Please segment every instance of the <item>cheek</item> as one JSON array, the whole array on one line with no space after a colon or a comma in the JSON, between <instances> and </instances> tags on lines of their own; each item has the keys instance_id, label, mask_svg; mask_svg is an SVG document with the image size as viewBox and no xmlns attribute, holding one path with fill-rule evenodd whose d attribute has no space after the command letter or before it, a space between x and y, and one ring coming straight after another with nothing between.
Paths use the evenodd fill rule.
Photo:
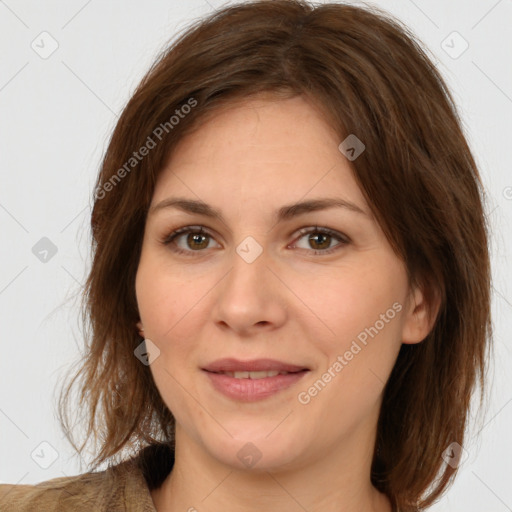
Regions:
<instances>
[{"instance_id":1,"label":"cheek","mask_svg":"<svg viewBox=\"0 0 512 512\"><path fill-rule=\"evenodd\" d=\"M315 275L313 279L301 280L299 286L294 290L311 311L309 327L313 340L324 344L323 351L330 357L348 348L353 340L360 336L363 340L368 330L375 326L379 332L379 340L395 340L400 337L401 321L400 309L403 309L403 302L407 289L407 279L403 269L395 260L386 261L378 266L369 264L348 266Z\"/></svg>"},{"instance_id":2,"label":"cheek","mask_svg":"<svg viewBox=\"0 0 512 512\"><path fill-rule=\"evenodd\" d=\"M317 282L326 291L324 295L317 293L310 295L311 309L315 311L329 330L316 320L315 325L323 335L313 336L314 329L310 329L310 339L324 356L316 375L302 388L301 403L308 413L308 418L319 417L336 432L354 429L369 415L376 414L383 390L396 360L401 344L401 328L404 294L406 290L406 280L399 268L391 272L373 271L359 271L354 268L335 279L323 279Z\"/></svg>"},{"instance_id":3,"label":"cheek","mask_svg":"<svg viewBox=\"0 0 512 512\"><path fill-rule=\"evenodd\" d=\"M212 276L206 275L192 279L174 267L170 268L167 262L152 254L141 258L136 278L136 292L140 316L145 330L145 335L155 343L160 351L159 356L150 366L156 384L169 407L179 405L174 403L183 393L182 386L188 386L187 379L189 374L197 371L196 359L193 355L197 348L199 338L197 334L202 328L207 318L205 313L209 306L208 290L214 285L215 281Z\"/></svg>"},{"instance_id":4,"label":"cheek","mask_svg":"<svg viewBox=\"0 0 512 512\"><path fill-rule=\"evenodd\" d=\"M145 330L145 335L155 343L159 350L159 356L150 364L150 370L157 388L164 402L179 422L186 424L189 418L200 415L200 411L194 411L194 403L184 391L190 387L186 377L193 368L187 368L187 363L194 359L189 356L194 349L194 328L200 320L198 316L198 286L192 282L188 283L174 271L172 272L154 257L141 257L136 279L136 294L140 316Z\"/></svg>"},{"instance_id":5,"label":"cheek","mask_svg":"<svg viewBox=\"0 0 512 512\"><path fill-rule=\"evenodd\" d=\"M139 311L147 335L162 343L171 336L173 332L180 328L180 324L187 321L187 317L193 310L198 300L198 281L186 280L174 269L170 269L167 265L154 256L146 256L143 252L136 277L136 294Z\"/></svg>"}]
</instances>

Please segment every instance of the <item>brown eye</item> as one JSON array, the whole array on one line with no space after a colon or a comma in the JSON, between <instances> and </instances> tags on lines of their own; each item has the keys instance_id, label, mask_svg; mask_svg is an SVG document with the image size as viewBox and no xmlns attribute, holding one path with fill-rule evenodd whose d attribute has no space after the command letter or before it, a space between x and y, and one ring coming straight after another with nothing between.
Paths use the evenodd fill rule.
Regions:
<instances>
[{"instance_id":1,"label":"brown eye","mask_svg":"<svg viewBox=\"0 0 512 512\"><path fill-rule=\"evenodd\" d=\"M210 243L214 241L213 237L201 227L185 227L174 231L163 240L162 241L163 244L170 247L173 251L182 254L186 253L190 254L195 252L199 252L210 247Z\"/></svg>"},{"instance_id":2,"label":"brown eye","mask_svg":"<svg viewBox=\"0 0 512 512\"><path fill-rule=\"evenodd\" d=\"M319 233L317 234L310 234L309 236L308 243L313 245L312 249L325 249L329 248L332 239L331 235L323 233Z\"/></svg>"},{"instance_id":3,"label":"brown eye","mask_svg":"<svg viewBox=\"0 0 512 512\"><path fill-rule=\"evenodd\" d=\"M300 230L301 236L293 246L309 251L313 250L314 254L322 255L331 253L350 243L350 241L348 237L338 232L325 228L314 227L316 228L308 228ZM306 242L299 242L304 239ZM338 243L332 243L337 241Z\"/></svg>"},{"instance_id":4,"label":"brown eye","mask_svg":"<svg viewBox=\"0 0 512 512\"><path fill-rule=\"evenodd\" d=\"M186 238L186 243L188 247L194 249L194 250L199 249L203 249L207 247L209 242L208 235L195 233L189 233Z\"/></svg>"},{"instance_id":5,"label":"brown eye","mask_svg":"<svg viewBox=\"0 0 512 512\"><path fill-rule=\"evenodd\" d=\"M337 250L350 243L350 239L346 236L336 231L325 228L314 227L300 230L301 235L298 240L292 247L311 252L316 255L324 255L329 254ZM162 243L167 246L173 251L180 254L193 255L193 253L200 253L209 248L220 247L219 244L211 246L211 243L216 244L214 237L201 227L188 226L174 231L162 240ZM304 243L300 241L304 239Z\"/></svg>"}]
</instances>

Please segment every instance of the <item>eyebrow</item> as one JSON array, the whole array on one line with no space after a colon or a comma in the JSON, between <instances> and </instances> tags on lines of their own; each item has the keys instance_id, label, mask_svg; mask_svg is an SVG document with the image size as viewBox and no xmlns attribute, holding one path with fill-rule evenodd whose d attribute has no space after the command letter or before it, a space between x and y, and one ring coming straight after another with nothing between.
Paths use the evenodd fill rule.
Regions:
<instances>
[{"instance_id":1,"label":"eyebrow","mask_svg":"<svg viewBox=\"0 0 512 512\"><path fill-rule=\"evenodd\" d=\"M303 214L333 208L343 208L358 214L370 217L368 213L352 202L339 198L318 198L283 206L276 211L275 216L275 221L278 222L289 220ZM204 202L181 197L172 197L163 200L149 209L148 215L154 214L159 211L170 208L175 208L188 213L197 214L216 219L225 224L223 216L219 210Z\"/></svg>"}]
</instances>

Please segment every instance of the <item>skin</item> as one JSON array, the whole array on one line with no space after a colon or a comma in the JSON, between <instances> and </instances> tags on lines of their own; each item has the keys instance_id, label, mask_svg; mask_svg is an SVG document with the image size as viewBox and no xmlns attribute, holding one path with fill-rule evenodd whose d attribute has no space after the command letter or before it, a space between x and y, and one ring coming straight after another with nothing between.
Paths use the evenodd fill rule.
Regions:
<instances>
[{"instance_id":1,"label":"skin","mask_svg":"<svg viewBox=\"0 0 512 512\"><path fill-rule=\"evenodd\" d=\"M136 280L136 293L141 320L137 325L161 352L150 366L158 391L176 419L176 461L173 469L161 487L151 493L157 511L252 511L271 510L311 512L391 511L389 500L371 485L370 471L382 393L402 343L419 343L432 327L421 290L410 286L404 264L395 254L371 212L353 176L349 161L338 149L341 140L311 103L301 96L286 100L257 97L236 102L218 112L180 142L156 183L151 206L176 196L203 201L221 211L224 221L172 208L149 210ZM226 397L215 390L201 367L225 356L241 359L271 358L307 367L311 370L294 386L257 402L243 403ZM358 335L398 303L401 310L306 404L299 402L298 395L312 386L349 348ZM358 206L365 214L344 207L311 212L277 223L272 216L280 207L300 201L323 197L344 199ZM186 233L167 246L161 241L175 229L187 226L202 227L210 233L196 241L188 239ZM262 253L250 264L235 251L249 235L261 245ZM262 459L249 468L236 455L246 443L253 443ZM316 238L298 231L318 226L337 231L349 242L341 243L336 237ZM187 254L174 253L173 248L182 248ZM319 252L334 249L329 255Z\"/></svg>"}]
</instances>

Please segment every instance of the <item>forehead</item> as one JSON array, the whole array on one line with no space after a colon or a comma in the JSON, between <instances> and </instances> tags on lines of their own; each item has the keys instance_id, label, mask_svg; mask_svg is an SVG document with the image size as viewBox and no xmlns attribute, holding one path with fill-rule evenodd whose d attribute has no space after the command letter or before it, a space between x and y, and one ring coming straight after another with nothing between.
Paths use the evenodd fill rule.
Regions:
<instances>
[{"instance_id":1,"label":"forehead","mask_svg":"<svg viewBox=\"0 0 512 512\"><path fill-rule=\"evenodd\" d=\"M258 203L262 206L268 203L275 205L294 202L302 198L323 195L336 196L359 203L363 208L366 203L356 182L349 162L339 150L340 137L326 121L319 110L302 96L287 99L255 98L233 102L212 113L198 127L179 142L159 176L155 190L152 205L170 195L189 196L219 205Z\"/></svg>"}]
</instances>

